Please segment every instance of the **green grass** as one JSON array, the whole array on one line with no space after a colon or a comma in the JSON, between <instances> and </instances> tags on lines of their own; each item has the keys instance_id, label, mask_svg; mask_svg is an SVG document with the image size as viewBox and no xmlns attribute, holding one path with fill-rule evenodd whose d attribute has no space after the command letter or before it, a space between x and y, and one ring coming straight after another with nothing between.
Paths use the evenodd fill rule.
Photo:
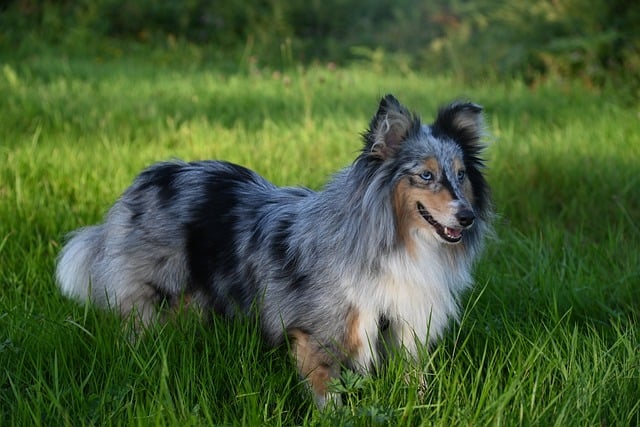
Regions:
<instances>
[{"instance_id":1,"label":"green grass","mask_svg":"<svg viewBox=\"0 0 640 427\"><path fill-rule=\"evenodd\" d=\"M229 74L201 61L193 65L138 53L109 59L46 54L16 60L5 56L0 66L0 352L0 425L178 425L229 424L412 425L636 425L640 423L640 174L640 105L623 104L615 94L590 92L575 82L552 82L532 90L513 80L499 85L462 87L450 78L408 73L372 71L365 66L333 70L320 66L277 73L252 68ZM429 387L420 394L415 380L405 381L406 364L399 355L378 375L365 379L349 376L343 386L345 406L339 411L322 414L315 410L283 348L268 349L250 322L217 320L205 325L192 313L132 343L116 316L68 301L59 295L53 279L54 262L65 232L97 221L140 170L154 161L177 157L182 159L223 158L252 167L276 183L320 188L330 174L351 161L360 147L359 133L365 129L381 95L390 92L429 121L438 105L457 97L468 98L485 106L491 137L488 173L499 215L496 225L497 238L490 242L477 269L477 286L465 297L465 316L432 351L422 356Z\"/></svg>"}]
</instances>

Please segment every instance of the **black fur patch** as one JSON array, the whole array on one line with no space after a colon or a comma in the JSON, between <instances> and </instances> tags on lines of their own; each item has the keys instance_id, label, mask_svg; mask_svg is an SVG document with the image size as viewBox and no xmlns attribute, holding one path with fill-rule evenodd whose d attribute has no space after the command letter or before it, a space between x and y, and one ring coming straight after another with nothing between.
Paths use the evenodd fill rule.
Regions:
<instances>
[{"instance_id":1,"label":"black fur patch","mask_svg":"<svg viewBox=\"0 0 640 427\"><path fill-rule=\"evenodd\" d=\"M161 206L163 207L168 205L175 197L178 191L177 187L175 185L175 179L184 168L184 164L174 163L163 163L147 170L140 175L141 184L138 191L142 192L147 191L149 187L157 187L157 192Z\"/></svg>"},{"instance_id":2,"label":"black fur patch","mask_svg":"<svg viewBox=\"0 0 640 427\"><path fill-rule=\"evenodd\" d=\"M186 226L187 236L186 247L191 276L191 283L193 287L205 289L208 294L212 295L212 300L218 311L224 308L217 301L224 301L226 296L219 295L218 289L214 281L216 276L223 277L235 277L238 263L235 244L236 240L236 225L237 219L235 211L239 201L238 188L242 183L253 179L253 175L246 169L239 166L228 164L226 169L208 168L206 164L200 163L204 168L202 178L204 182L193 185L203 185L203 192L200 203L194 207L192 219ZM234 286L230 291L230 298L243 300L243 295Z\"/></svg>"},{"instance_id":3,"label":"black fur patch","mask_svg":"<svg viewBox=\"0 0 640 427\"><path fill-rule=\"evenodd\" d=\"M179 191L175 184L176 178L181 172L186 165L179 163L160 163L149 168L141 173L132 187L130 191L130 197L123 202L131 212L131 221L136 224L144 222L144 218L148 211L148 202L146 198L151 188L155 189L150 193L157 194L160 208L164 208L170 205L177 195Z\"/></svg>"},{"instance_id":4,"label":"black fur patch","mask_svg":"<svg viewBox=\"0 0 640 427\"><path fill-rule=\"evenodd\" d=\"M382 313L379 317L378 322L378 328L380 332L385 332L389 329L390 323L389 319L383 314Z\"/></svg>"},{"instance_id":5,"label":"black fur patch","mask_svg":"<svg viewBox=\"0 0 640 427\"><path fill-rule=\"evenodd\" d=\"M470 180L475 198L472 202L476 211L483 215L489 212L490 189L481 171L486 165L480 155L484 147L481 141L481 129L476 125L467 123L463 126L459 125L458 115L465 115L469 116L480 115L483 107L472 103L463 103L457 102L440 109L436 120L432 126L432 132L435 137L449 137L459 145L463 152L463 159L469 180ZM466 121L472 120L467 116Z\"/></svg>"},{"instance_id":6,"label":"black fur patch","mask_svg":"<svg viewBox=\"0 0 640 427\"><path fill-rule=\"evenodd\" d=\"M438 115L432 126L432 131L434 136L439 137L445 135L456 141L467 154L476 155L480 152L482 148L479 142L482 130L478 127L478 123L474 123L473 117L481 115L482 109L478 104L455 102L439 110Z\"/></svg>"},{"instance_id":7,"label":"black fur patch","mask_svg":"<svg viewBox=\"0 0 640 427\"><path fill-rule=\"evenodd\" d=\"M444 173L443 172L442 177L440 184L450 193L450 194L453 200L457 200L458 198L453 187L453 186L450 181Z\"/></svg>"},{"instance_id":8,"label":"black fur patch","mask_svg":"<svg viewBox=\"0 0 640 427\"><path fill-rule=\"evenodd\" d=\"M302 289L308 287L310 283L310 279L308 275L300 272L297 272L290 277L289 285L290 289L295 290Z\"/></svg>"}]
</instances>

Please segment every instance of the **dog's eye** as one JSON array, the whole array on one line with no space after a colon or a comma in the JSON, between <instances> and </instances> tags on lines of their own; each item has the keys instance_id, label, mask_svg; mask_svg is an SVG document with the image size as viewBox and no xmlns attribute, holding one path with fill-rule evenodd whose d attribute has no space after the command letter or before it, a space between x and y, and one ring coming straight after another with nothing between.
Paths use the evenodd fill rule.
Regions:
<instances>
[{"instance_id":1,"label":"dog's eye","mask_svg":"<svg viewBox=\"0 0 640 427\"><path fill-rule=\"evenodd\" d=\"M428 171L424 171L419 175L422 180L429 182L433 180L433 176L432 172Z\"/></svg>"},{"instance_id":2,"label":"dog's eye","mask_svg":"<svg viewBox=\"0 0 640 427\"><path fill-rule=\"evenodd\" d=\"M463 170L459 170L457 173L457 177L458 181L463 181L466 175L466 172Z\"/></svg>"}]
</instances>

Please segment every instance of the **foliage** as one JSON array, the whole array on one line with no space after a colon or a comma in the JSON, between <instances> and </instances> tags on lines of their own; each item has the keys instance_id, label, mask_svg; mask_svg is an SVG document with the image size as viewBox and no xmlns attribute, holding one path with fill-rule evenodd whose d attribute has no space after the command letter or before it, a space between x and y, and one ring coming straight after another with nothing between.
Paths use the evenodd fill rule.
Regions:
<instances>
[{"instance_id":1,"label":"foliage","mask_svg":"<svg viewBox=\"0 0 640 427\"><path fill-rule=\"evenodd\" d=\"M500 1L496 0L437 0L431 1L401 0L391 3L380 0L235 0L220 2L200 0L141 1L107 0L52 1L42 0L12 0L1 14L0 23L3 29L0 46L8 47L28 43L29 35L47 41L65 44L74 49L86 45L87 41L106 37L164 44L166 40L186 40L216 52L227 54L241 52L257 57L259 61L278 66L300 60L310 62L317 60L345 63L350 60L368 58L372 52L385 51L384 61L401 63L435 72L451 72L466 80L522 76L530 85L548 76L579 76L592 85L602 86L612 82L638 91L640 79L640 2L629 0L535 0Z\"/></svg>"}]
</instances>

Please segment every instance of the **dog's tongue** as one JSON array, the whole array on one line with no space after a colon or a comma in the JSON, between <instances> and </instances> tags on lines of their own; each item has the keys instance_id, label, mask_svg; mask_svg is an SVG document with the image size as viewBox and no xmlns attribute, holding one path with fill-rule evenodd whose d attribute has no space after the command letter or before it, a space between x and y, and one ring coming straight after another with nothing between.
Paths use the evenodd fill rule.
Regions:
<instances>
[{"instance_id":1,"label":"dog's tongue","mask_svg":"<svg viewBox=\"0 0 640 427\"><path fill-rule=\"evenodd\" d=\"M444 230L447 235L448 236L455 239L460 238L462 234L462 231L457 229L453 229L448 227L444 227Z\"/></svg>"}]
</instances>

